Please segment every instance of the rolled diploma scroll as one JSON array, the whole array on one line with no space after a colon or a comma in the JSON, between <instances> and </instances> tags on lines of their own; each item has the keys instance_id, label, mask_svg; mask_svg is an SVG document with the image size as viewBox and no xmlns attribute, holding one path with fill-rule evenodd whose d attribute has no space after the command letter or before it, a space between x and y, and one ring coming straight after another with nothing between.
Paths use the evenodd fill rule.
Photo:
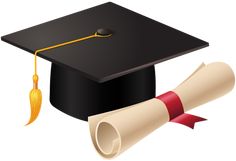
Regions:
<instances>
[{"instance_id":1,"label":"rolled diploma scroll","mask_svg":"<svg viewBox=\"0 0 236 161\"><path fill-rule=\"evenodd\" d=\"M94 145L96 149L103 157L107 158L111 158L118 155L147 135L164 124L171 120L166 106L162 101L156 98L154 98L143 102L120 109L92 116L88 118L90 129L91 137ZM190 76L176 88L171 91L178 95L181 101L183 108L184 112L185 112L193 108L222 96L228 92L233 89L235 79L233 72L230 67L226 64L221 62L217 62L207 65L203 64Z\"/></svg>"}]
</instances>

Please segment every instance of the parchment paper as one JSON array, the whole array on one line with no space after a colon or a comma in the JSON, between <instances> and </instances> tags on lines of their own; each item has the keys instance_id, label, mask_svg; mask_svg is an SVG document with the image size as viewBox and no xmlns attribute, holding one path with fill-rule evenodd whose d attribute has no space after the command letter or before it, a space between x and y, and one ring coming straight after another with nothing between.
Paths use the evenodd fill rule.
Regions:
<instances>
[{"instance_id":1,"label":"parchment paper","mask_svg":"<svg viewBox=\"0 0 236 161\"><path fill-rule=\"evenodd\" d=\"M155 98L130 106L121 109L92 116L89 117L88 120L90 128L91 137L94 145L96 149L103 157L107 158L111 158L117 156L131 146L150 133L164 124L169 121L169 115L165 104L161 101ZM226 64L221 62L217 62L206 65L204 64L200 65L198 69L176 88L172 91L176 93L180 98L184 108L184 111L187 111L193 108L210 101L215 99L227 93L233 89L234 84L235 80L233 70Z\"/></svg>"}]
</instances>

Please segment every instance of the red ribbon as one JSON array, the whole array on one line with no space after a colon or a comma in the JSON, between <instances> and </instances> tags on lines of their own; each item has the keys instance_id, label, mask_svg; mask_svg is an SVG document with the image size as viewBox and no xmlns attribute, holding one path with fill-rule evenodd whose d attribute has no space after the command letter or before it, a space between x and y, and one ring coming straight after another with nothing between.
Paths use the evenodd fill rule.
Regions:
<instances>
[{"instance_id":1,"label":"red ribbon","mask_svg":"<svg viewBox=\"0 0 236 161\"><path fill-rule=\"evenodd\" d=\"M184 109L181 101L178 95L175 93L171 91L168 92L156 97L156 98L160 100L165 104L169 114L169 121L172 122L178 123L184 125L193 129L196 122L204 121L207 120L198 116L193 115L184 113Z\"/></svg>"}]
</instances>

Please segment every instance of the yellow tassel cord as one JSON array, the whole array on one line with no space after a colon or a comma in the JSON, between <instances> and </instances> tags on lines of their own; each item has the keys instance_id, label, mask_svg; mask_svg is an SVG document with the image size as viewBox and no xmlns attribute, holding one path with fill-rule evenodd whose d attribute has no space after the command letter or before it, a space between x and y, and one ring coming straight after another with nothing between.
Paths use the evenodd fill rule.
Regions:
<instances>
[{"instance_id":1,"label":"yellow tassel cord","mask_svg":"<svg viewBox=\"0 0 236 161\"><path fill-rule=\"evenodd\" d=\"M42 98L42 94L40 90L39 88L38 90L38 83L37 66L37 55L40 51L41 52L52 49L60 47L74 43L82 41L93 38L100 37L107 37L111 36L111 34L107 35L100 35L96 32L95 34L85 37L73 40L59 44L55 45L40 49L35 51L34 56L34 67L33 84L33 88L30 92L29 94L31 110L31 115L29 120L27 124L25 125L28 125L35 121L39 114L41 108Z\"/></svg>"}]
</instances>

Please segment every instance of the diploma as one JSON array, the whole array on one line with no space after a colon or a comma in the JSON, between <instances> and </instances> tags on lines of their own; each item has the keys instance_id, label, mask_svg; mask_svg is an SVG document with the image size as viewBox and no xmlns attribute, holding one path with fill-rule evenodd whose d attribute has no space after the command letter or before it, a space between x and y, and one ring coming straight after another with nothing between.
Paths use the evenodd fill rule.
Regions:
<instances>
[{"instance_id":1,"label":"diploma","mask_svg":"<svg viewBox=\"0 0 236 161\"><path fill-rule=\"evenodd\" d=\"M235 80L233 71L227 64L220 62L215 62L207 65L203 64L191 75L176 88L157 97L143 102L120 109L96 115L88 117L88 120L90 128L91 137L94 145L99 154L106 158L111 158L118 155L146 136L150 133L164 124L170 121L183 124L189 127L193 128L195 122L204 121L205 119L194 115L186 114L185 112L194 108L224 95L233 89Z\"/></svg>"}]
</instances>

